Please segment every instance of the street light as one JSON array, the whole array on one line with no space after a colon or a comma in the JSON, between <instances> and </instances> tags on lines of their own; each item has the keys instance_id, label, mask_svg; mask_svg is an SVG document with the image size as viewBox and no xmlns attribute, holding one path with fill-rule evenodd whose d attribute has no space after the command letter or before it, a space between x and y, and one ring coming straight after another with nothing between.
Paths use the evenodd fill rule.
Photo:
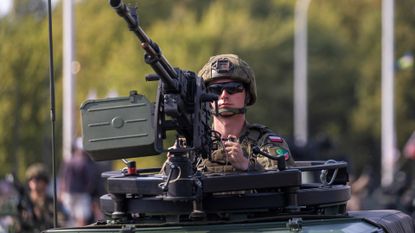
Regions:
<instances>
[{"instance_id":1,"label":"street light","mask_svg":"<svg viewBox=\"0 0 415 233\"><path fill-rule=\"evenodd\" d=\"M73 0L64 0L63 3L63 117L63 158L66 162L70 158L71 154L71 149L75 136L74 130L75 128L75 113L74 115L75 106L74 102L75 98L75 82L73 70L74 50L74 29Z\"/></svg>"},{"instance_id":2,"label":"street light","mask_svg":"<svg viewBox=\"0 0 415 233\"><path fill-rule=\"evenodd\" d=\"M307 144L308 132L308 118L307 103L308 105L307 96L307 26L307 14L309 5L312 0L297 0L295 11L295 27L294 50L294 138L296 146L303 146Z\"/></svg>"},{"instance_id":3,"label":"street light","mask_svg":"<svg viewBox=\"0 0 415 233\"><path fill-rule=\"evenodd\" d=\"M382 98L381 123L382 127L381 147L382 151L381 168L381 183L383 187L390 185L392 183L395 170L396 148L396 136L394 124L394 68L394 0L383 0L382 3Z\"/></svg>"}]
</instances>

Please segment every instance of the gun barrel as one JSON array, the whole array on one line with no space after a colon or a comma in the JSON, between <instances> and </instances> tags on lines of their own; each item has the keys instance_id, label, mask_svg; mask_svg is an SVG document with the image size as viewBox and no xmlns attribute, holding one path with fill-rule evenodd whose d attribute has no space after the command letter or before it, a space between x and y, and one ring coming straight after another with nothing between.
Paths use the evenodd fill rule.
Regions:
<instances>
[{"instance_id":1,"label":"gun barrel","mask_svg":"<svg viewBox=\"0 0 415 233\"><path fill-rule=\"evenodd\" d=\"M120 0L111 0L109 1L111 6L114 8L118 8L122 5L122 1Z\"/></svg>"},{"instance_id":2,"label":"gun barrel","mask_svg":"<svg viewBox=\"0 0 415 233\"><path fill-rule=\"evenodd\" d=\"M136 15L131 13L130 9L124 4L122 0L108 0L111 6L117 13L120 16L127 22L128 26L135 34L141 42L142 47L147 53L146 57L146 61L160 77L161 79L171 90L178 91L179 88L175 79L177 79L177 74L173 67L169 63L166 58L162 55L161 51L157 45L157 44L152 41L142 29L139 25L139 23Z\"/></svg>"},{"instance_id":3,"label":"gun barrel","mask_svg":"<svg viewBox=\"0 0 415 233\"><path fill-rule=\"evenodd\" d=\"M109 2L111 6L117 13L119 15L125 19L130 27L136 27L138 23L136 19L130 14L128 9L126 5L121 1L123 0L109 0Z\"/></svg>"}]
</instances>

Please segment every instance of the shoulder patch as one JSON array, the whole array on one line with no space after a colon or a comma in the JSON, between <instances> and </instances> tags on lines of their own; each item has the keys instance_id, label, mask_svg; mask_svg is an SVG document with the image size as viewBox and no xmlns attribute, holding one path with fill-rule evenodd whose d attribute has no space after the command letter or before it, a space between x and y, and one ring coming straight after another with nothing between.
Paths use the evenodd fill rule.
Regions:
<instances>
[{"instance_id":1,"label":"shoulder patch","mask_svg":"<svg viewBox=\"0 0 415 233\"><path fill-rule=\"evenodd\" d=\"M278 143L282 143L284 142L283 138L280 137L275 135L269 135L268 138L269 141L272 142Z\"/></svg>"}]
</instances>

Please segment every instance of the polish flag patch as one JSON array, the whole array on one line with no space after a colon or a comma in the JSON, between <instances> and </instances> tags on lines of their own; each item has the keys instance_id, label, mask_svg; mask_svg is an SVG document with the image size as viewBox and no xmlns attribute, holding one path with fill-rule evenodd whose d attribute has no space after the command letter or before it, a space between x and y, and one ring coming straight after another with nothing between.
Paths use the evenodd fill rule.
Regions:
<instances>
[{"instance_id":1,"label":"polish flag patch","mask_svg":"<svg viewBox=\"0 0 415 233\"><path fill-rule=\"evenodd\" d=\"M273 135L269 136L268 138L271 142L282 143L283 141L283 139L281 137Z\"/></svg>"},{"instance_id":2,"label":"polish flag patch","mask_svg":"<svg viewBox=\"0 0 415 233\"><path fill-rule=\"evenodd\" d=\"M290 156L287 150L282 148L278 148L275 152L276 152L276 154L280 156L284 156L284 158L286 161L289 160Z\"/></svg>"}]
</instances>

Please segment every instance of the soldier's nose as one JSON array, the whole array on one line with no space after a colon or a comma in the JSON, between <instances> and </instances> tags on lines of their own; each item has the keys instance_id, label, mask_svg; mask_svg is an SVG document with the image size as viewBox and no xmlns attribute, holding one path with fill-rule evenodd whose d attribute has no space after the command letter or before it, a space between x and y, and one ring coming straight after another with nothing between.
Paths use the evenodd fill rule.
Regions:
<instances>
[{"instance_id":1,"label":"soldier's nose","mask_svg":"<svg viewBox=\"0 0 415 233\"><path fill-rule=\"evenodd\" d=\"M223 89L220 95L221 98L229 95L226 91L227 90Z\"/></svg>"}]
</instances>

